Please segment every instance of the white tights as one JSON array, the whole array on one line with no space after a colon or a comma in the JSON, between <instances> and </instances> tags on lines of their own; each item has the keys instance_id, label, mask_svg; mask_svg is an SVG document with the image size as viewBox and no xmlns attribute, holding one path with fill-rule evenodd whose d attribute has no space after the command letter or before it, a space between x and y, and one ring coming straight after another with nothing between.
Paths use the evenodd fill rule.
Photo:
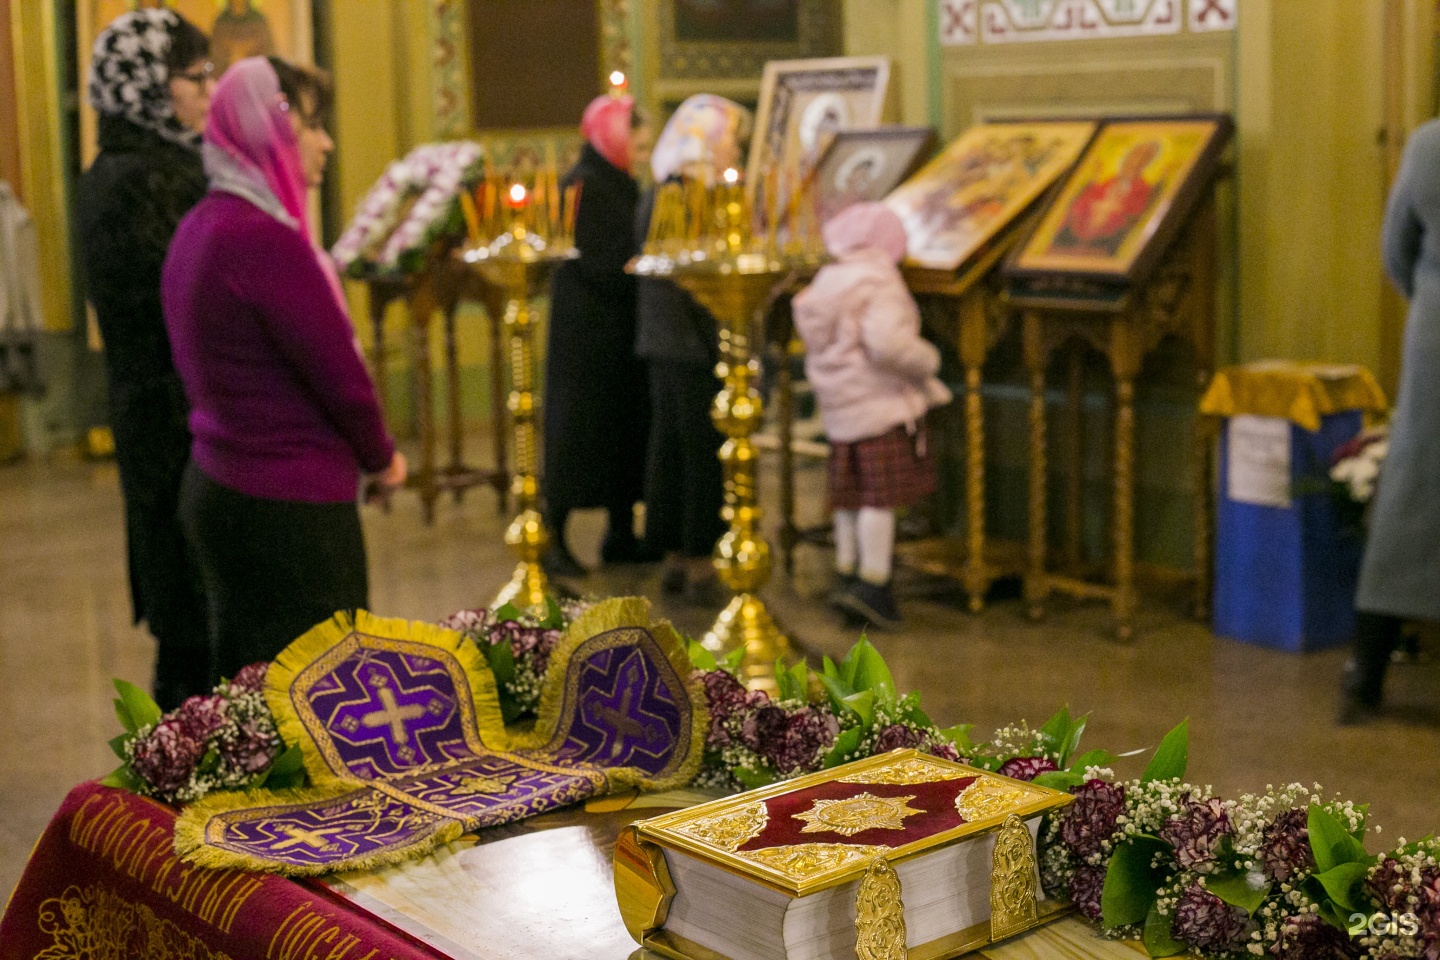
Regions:
<instances>
[{"instance_id":1,"label":"white tights","mask_svg":"<svg viewBox=\"0 0 1440 960\"><path fill-rule=\"evenodd\" d=\"M843 575L859 574L862 579L875 584L884 584L890 581L892 573L896 523L894 510L866 507L859 510L834 510L835 565L838 572Z\"/></svg>"}]
</instances>

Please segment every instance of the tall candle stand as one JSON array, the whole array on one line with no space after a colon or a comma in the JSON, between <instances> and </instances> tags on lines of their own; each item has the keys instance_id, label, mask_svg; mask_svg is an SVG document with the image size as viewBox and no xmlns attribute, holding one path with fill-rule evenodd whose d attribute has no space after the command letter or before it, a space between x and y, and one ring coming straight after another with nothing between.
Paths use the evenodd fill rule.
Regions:
<instances>
[{"instance_id":1,"label":"tall candle stand","mask_svg":"<svg viewBox=\"0 0 1440 960\"><path fill-rule=\"evenodd\" d=\"M579 191L575 187L560 196L553 164L537 173L530 187L514 182L506 190L500 177L487 176L476 197L462 196L462 204L471 236L470 243L456 255L486 283L499 290L506 304L503 323L508 343L510 390L507 404L512 420L515 467L510 489L519 511L505 533L505 540L520 560L509 583L495 597L494 608L510 603L523 610L543 614L547 605L547 580L540 562L550 539L539 509L537 420L542 406L536 387L534 333L540 316L531 307L531 300L545 289L554 266L578 255L574 245L574 223Z\"/></svg>"},{"instance_id":2,"label":"tall candle stand","mask_svg":"<svg viewBox=\"0 0 1440 960\"><path fill-rule=\"evenodd\" d=\"M763 400L756 386L760 366L753 347L759 338L760 310L792 276L812 272L820 261L818 230L814 228L813 209L797 201L780 210L772 176L759 200L739 184L736 171L727 171L725 181L710 188L698 183L665 185L658 191L647 243L628 269L636 275L669 279L683 287L716 317L719 330L719 361L715 370L723 385L712 406L712 419L726 439L719 453L725 472L723 517L729 526L714 548L714 565L721 580L735 595L704 637L703 644L714 652L744 648L741 670L751 688L775 688L775 662L792 659L790 643L758 594L771 576L771 550L762 530L757 481L758 456L752 438L763 420Z\"/></svg>"}]
</instances>

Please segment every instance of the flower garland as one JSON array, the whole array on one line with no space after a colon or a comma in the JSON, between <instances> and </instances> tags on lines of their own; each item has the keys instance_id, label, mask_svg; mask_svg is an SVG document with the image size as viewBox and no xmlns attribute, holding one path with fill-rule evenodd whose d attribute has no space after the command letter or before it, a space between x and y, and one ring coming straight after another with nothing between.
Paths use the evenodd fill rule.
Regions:
<instances>
[{"instance_id":1,"label":"flower garland","mask_svg":"<svg viewBox=\"0 0 1440 960\"><path fill-rule=\"evenodd\" d=\"M468 189L484 176L484 149L472 140L420 145L402 159L392 162L364 197L352 221L330 252L340 272L358 278L372 273L408 275L423 268L427 252L436 239L459 235L464 226L457 199L462 189Z\"/></svg>"},{"instance_id":2,"label":"flower garland","mask_svg":"<svg viewBox=\"0 0 1440 960\"><path fill-rule=\"evenodd\" d=\"M1188 725L1182 722L1160 742L1139 778L1118 781L1111 766L1123 758L1102 750L1079 751L1087 719L1063 709L1037 730L1023 723L999 729L988 742L975 742L969 725L940 729L922 712L917 694L900 695L880 653L863 637L838 664L825 657L820 674L801 664L778 672L777 696L746 689L735 676L739 654L720 660L692 641L688 652L711 711L703 766L695 785L731 791L751 788L908 746L1073 794L1074 802L1042 823L1039 855L1042 884L1049 895L1068 899L1108 937L1140 940L1153 958L1189 954L1211 960L1440 960L1440 841L1405 842L1377 857L1365 850L1367 808L1295 784L1230 800L1184 780L1188 757ZM116 711L127 731L111 743L125 763L104 782L178 803L190 802L214 790L298 786L305 780L298 750L284 748L261 692L265 665L255 663L208 696L191 698L167 715L134 686L117 680ZM551 602L544 618L525 615L514 608L462 611L443 622L475 642L494 671L507 724L534 716L553 651L567 625L585 606Z\"/></svg>"}]
</instances>

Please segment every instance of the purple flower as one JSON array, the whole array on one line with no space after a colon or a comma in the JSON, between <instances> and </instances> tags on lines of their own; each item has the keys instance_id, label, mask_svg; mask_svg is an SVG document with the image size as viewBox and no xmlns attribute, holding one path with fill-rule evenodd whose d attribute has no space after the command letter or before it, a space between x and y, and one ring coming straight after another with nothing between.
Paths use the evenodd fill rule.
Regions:
<instances>
[{"instance_id":1,"label":"purple flower","mask_svg":"<svg viewBox=\"0 0 1440 960\"><path fill-rule=\"evenodd\" d=\"M1059 769L1056 763L1048 757L1038 756L1030 757L1017 757L1006 761L997 771L1001 775L1028 782L1042 773L1054 771Z\"/></svg>"},{"instance_id":2,"label":"purple flower","mask_svg":"<svg viewBox=\"0 0 1440 960\"><path fill-rule=\"evenodd\" d=\"M1249 918L1244 910L1230 906L1218 897L1197 884L1187 888L1180 898L1176 908L1172 931L1174 937L1199 951L1222 953L1235 951L1241 948L1248 932Z\"/></svg>"},{"instance_id":3,"label":"purple flower","mask_svg":"<svg viewBox=\"0 0 1440 960\"><path fill-rule=\"evenodd\" d=\"M1118 818L1124 811L1124 787L1093 778L1070 792L1077 798L1063 813L1061 821L1061 839L1081 859L1100 852L1102 844L1114 834Z\"/></svg>"},{"instance_id":4,"label":"purple flower","mask_svg":"<svg viewBox=\"0 0 1440 960\"><path fill-rule=\"evenodd\" d=\"M148 733L134 742L131 766L135 773L147 782L155 791L163 796L172 794L187 782L204 751L204 742L187 735L180 719L174 716L163 720Z\"/></svg>"},{"instance_id":5,"label":"purple flower","mask_svg":"<svg viewBox=\"0 0 1440 960\"><path fill-rule=\"evenodd\" d=\"M1321 919L1318 915L1303 914L1298 916L1286 918L1281 925L1278 938L1271 948L1270 954L1278 960L1353 960L1361 955L1360 946L1345 933Z\"/></svg>"},{"instance_id":6,"label":"purple flower","mask_svg":"<svg viewBox=\"0 0 1440 960\"><path fill-rule=\"evenodd\" d=\"M1197 802L1187 794L1181 798L1180 812L1166 821L1159 831L1160 838L1173 846L1178 863L1186 869L1214 860L1222 840L1235 832L1223 804L1217 797Z\"/></svg>"},{"instance_id":7,"label":"purple flower","mask_svg":"<svg viewBox=\"0 0 1440 960\"><path fill-rule=\"evenodd\" d=\"M750 692L730 673L720 669L703 672L697 671L695 675L704 688L710 715L710 728L707 737L707 748L720 749L731 744L732 740L728 727L728 721L734 716L753 706L769 700L764 694Z\"/></svg>"},{"instance_id":8,"label":"purple flower","mask_svg":"<svg viewBox=\"0 0 1440 960\"><path fill-rule=\"evenodd\" d=\"M270 663L263 661L248 665L240 669L230 683L231 689L236 692L258 692L263 690L266 674Z\"/></svg>"},{"instance_id":9,"label":"purple flower","mask_svg":"<svg viewBox=\"0 0 1440 960\"><path fill-rule=\"evenodd\" d=\"M218 751L222 759L232 768L251 774L257 774L270 765L280 751L280 741L272 725L257 719L251 719L234 728L235 736L222 739L218 745Z\"/></svg>"},{"instance_id":10,"label":"purple flower","mask_svg":"<svg viewBox=\"0 0 1440 960\"><path fill-rule=\"evenodd\" d=\"M1069 898L1081 914L1093 921L1099 921L1102 916L1102 896L1106 871L1106 867L1082 864L1076 868L1069 887Z\"/></svg>"},{"instance_id":11,"label":"purple flower","mask_svg":"<svg viewBox=\"0 0 1440 960\"><path fill-rule=\"evenodd\" d=\"M490 621L491 613L487 608L460 611L441 621L439 625L444 628L468 635L477 636L482 634Z\"/></svg>"},{"instance_id":12,"label":"purple flower","mask_svg":"<svg viewBox=\"0 0 1440 960\"><path fill-rule=\"evenodd\" d=\"M919 748L925 744L926 737L923 731L901 723L897 723L888 726L881 730L877 736L874 744L873 751L876 755L903 748Z\"/></svg>"},{"instance_id":13,"label":"purple flower","mask_svg":"<svg viewBox=\"0 0 1440 960\"><path fill-rule=\"evenodd\" d=\"M189 696L175 712L174 716L185 736L202 744L224 724L229 702L221 695Z\"/></svg>"},{"instance_id":14,"label":"purple flower","mask_svg":"<svg viewBox=\"0 0 1440 960\"><path fill-rule=\"evenodd\" d=\"M1316 866L1308 840L1307 814L1305 810L1293 809L1281 813L1264 831L1259 852L1259 858L1267 876L1278 882L1288 882L1299 874L1312 872Z\"/></svg>"},{"instance_id":15,"label":"purple flower","mask_svg":"<svg viewBox=\"0 0 1440 960\"><path fill-rule=\"evenodd\" d=\"M743 744L761 755L766 753L774 739L782 735L788 721L787 711L774 704L766 703L745 714L740 729L740 739Z\"/></svg>"},{"instance_id":16,"label":"purple flower","mask_svg":"<svg viewBox=\"0 0 1440 960\"><path fill-rule=\"evenodd\" d=\"M960 762L961 758L958 750L953 744L939 740L931 740L925 748L929 754L937 758Z\"/></svg>"},{"instance_id":17,"label":"purple flower","mask_svg":"<svg viewBox=\"0 0 1440 960\"><path fill-rule=\"evenodd\" d=\"M781 729L759 751L781 775L785 776L814 771L822 754L835 740L839 732L839 721L828 709L806 706L790 713Z\"/></svg>"}]
</instances>

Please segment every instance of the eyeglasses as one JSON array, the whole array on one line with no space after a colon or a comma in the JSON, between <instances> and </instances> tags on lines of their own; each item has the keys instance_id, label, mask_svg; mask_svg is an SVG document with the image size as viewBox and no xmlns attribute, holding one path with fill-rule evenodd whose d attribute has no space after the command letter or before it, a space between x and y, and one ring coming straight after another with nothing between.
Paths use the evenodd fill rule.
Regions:
<instances>
[{"instance_id":1,"label":"eyeglasses","mask_svg":"<svg viewBox=\"0 0 1440 960\"><path fill-rule=\"evenodd\" d=\"M214 71L214 64L210 62L205 62L200 66L186 72L175 74L177 78L186 80L197 85L202 85L208 80L212 78Z\"/></svg>"}]
</instances>

